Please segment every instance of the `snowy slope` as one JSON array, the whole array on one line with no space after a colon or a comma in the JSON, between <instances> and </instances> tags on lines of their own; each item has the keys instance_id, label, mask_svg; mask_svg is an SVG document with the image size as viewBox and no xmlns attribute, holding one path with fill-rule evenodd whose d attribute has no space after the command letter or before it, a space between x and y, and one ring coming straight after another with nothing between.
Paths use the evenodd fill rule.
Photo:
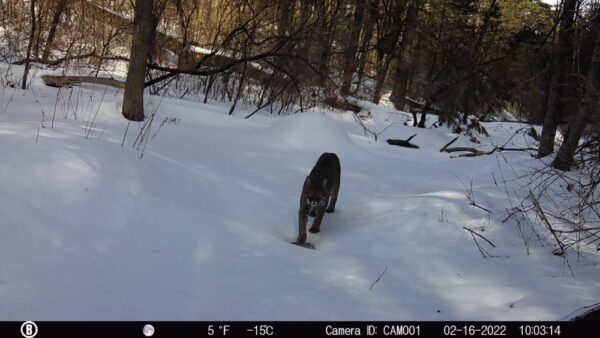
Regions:
<instances>
[{"instance_id":1,"label":"snowy slope","mask_svg":"<svg viewBox=\"0 0 600 338\"><path fill-rule=\"evenodd\" d=\"M512 182L518 172L541 164L526 153L516 152L458 159L438 150L455 136L447 129L419 129L395 123L376 141L366 135L348 112L310 112L281 118L263 114L244 121L245 111L227 116L228 106L220 103L204 104L147 95L147 112L157 111L150 135L156 133L143 152L132 147L141 127L136 123L129 124L120 116L121 91L95 85L59 89L42 86L38 77L27 91L3 87L0 121L0 319L5 320L531 320L555 320L600 299L599 258L591 253L573 264L574 277L565 268L562 258L551 255L552 245L532 241L528 256L514 221L501 222L511 204L502 181ZM297 215L302 182L321 152L337 152L342 164L341 190L335 214L326 214L321 233L307 236L316 251L289 244L297 237ZM366 125L380 131L391 122L404 122L410 115L371 105L373 119ZM492 136L483 143L503 143L520 125L492 123L486 125ZM495 257L483 259L465 226L480 229L497 247L480 244ZM413 134L420 150L386 145L385 138L406 138ZM472 179L476 201L494 214L469 205L465 194ZM461 138L455 145L474 146L468 140ZM522 145L526 137L519 135L512 140ZM158 128L165 117L175 120Z\"/></svg>"}]
</instances>

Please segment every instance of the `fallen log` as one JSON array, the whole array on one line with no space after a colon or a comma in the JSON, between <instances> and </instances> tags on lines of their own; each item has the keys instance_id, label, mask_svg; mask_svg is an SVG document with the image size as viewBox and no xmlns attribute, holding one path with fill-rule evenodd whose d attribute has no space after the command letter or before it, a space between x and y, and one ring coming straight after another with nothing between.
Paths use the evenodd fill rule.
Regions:
<instances>
[{"instance_id":1,"label":"fallen log","mask_svg":"<svg viewBox=\"0 0 600 338\"><path fill-rule=\"evenodd\" d=\"M499 147L495 147L490 151L483 151L475 148L467 147L454 147L448 148L447 146L455 141L456 139L445 146L440 150L448 153L459 152L466 152L455 157L472 157L484 155L490 155L498 151L520 151L527 152L525 151L537 150L533 148L521 148Z\"/></svg>"},{"instance_id":2,"label":"fallen log","mask_svg":"<svg viewBox=\"0 0 600 338\"><path fill-rule=\"evenodd\" d=\"M481 151L481 150L469 147L453 147L449 148L446 148L444 151L448 153L459 152L466 152L468 153L458 155L457 157L472 157L484 155L489 155L495 152L495 151L499 149L496 147L490 151L489 152Z\"/></svg>"},{"instance_id":3,"label":"fallen log","mask_svg":"<svg viewBox=\"0 0 600 338\"><path fill-rule=\"evenodd\" d=\"M410 140L416 136L418 135L416 134L412 135L412 136L405 140L397 139L390 139L386 140L388 144L393 145L395 145L410 148L414 148L418 149L420 147L419 146L412 143L410 143Z\"/></svg>"},{"instance_id":4,"label":"fallen log","mask_svg":"<svg viewBox=\"0 0 600 338\"><path fill-rule=\"evenodd\" d=\"M99 77L79 76L64 76L46 75L42 75L41 77L45 84L48 86L59 88L66 86L70 86L74 84L83 83L87 83L103 85L124 89L125 83L121 81L110 78Z\"/></svg>"}]
</instances>

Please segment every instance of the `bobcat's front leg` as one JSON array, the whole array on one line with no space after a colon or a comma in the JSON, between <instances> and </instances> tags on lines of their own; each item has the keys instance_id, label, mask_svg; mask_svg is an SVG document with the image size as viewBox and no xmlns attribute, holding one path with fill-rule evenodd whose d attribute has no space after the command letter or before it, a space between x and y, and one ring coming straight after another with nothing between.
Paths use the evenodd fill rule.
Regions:
<instances>
[{"instance_id":1,"label":"bobcat's front leg","mask_svg":"<svg viewBox=\"0 0 600 338\"><path fill-rule=\"evenodd\" d=\"M341 170L338 169L337 174L335 180L334 180L331 193L327 209L326 211L329 213L333 213L335 210L335 208L339 191L340 185L340 178Z\"/></svg>"},{"instance_id":2,"label":"bobcat's front leg","mask_svg":"<svg viewBox=\"0 0 600 338\"><path fill-rule=\"evenodd\" d=\"M312 233L316 233L320 232L320 228L323 217L325 213L325 207L318 207L320 208L315 208L315 212L316 214L312 225L310 229L308 230Z\"/></svg>"},{"instance_id":3,"label":"bobcat's front leg","mask_svg":"<svg viewBox=\"0 0 600 338\"><path fill-rule=\"evenodd\" d=\"M307 236L306 232L307 216L307 211L305 206L301 204L299 211L299 218L298 222L299 226L299 232L297 240L295 243L298 244L303 244L306 240Z\"/></svg>"}]
</instances>

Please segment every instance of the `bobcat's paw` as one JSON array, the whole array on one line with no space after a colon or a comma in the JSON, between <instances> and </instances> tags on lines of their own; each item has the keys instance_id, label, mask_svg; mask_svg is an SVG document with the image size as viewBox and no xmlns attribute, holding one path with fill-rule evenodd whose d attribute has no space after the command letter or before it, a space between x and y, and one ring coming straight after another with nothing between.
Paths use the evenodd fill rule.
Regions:
<instances>
[{"instance_id":1,"label":"bobcat's paw","mask_svg":"<svg viewBox=\"0 0 600 338\"><path fill-rule=\"evenodd\" d=\"M291 242L294 244L296 244L300 245L304 243L305 243L307 237L305 232L304 234L299 235L299 236L295 242Z\"/></svg>"},{"instance_id":2,"label":"bobcat's paw","mask_svg":"<svg viewBox=\"0 0 600 338\"><path fill-rule=\"evenodd\" d=\"M329 208L325 210L327 211L325 212L329 213L333 213L335 210L335 208Z\"/></svg>"},{"instance_id":3,"label":"bobcat's paw","mask_svg":"<svg viewBox=\"0 0 600 338\"><path fill-rule=\"evenodd\" d=\"M312 228L312 227L308 230L312 233L316 233L320 232L320 229L318 228Z\"/></svg>"}]
</instances>

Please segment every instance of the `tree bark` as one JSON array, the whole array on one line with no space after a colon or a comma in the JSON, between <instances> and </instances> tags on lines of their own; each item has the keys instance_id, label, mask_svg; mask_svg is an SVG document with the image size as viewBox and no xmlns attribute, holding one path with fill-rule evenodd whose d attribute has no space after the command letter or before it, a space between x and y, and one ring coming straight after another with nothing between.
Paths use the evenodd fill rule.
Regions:
<instances>
[{"instance_id":1,"label":"tree bark","mask_svg":"<svg viewBox=\"0 0 600 338\"><path fill-rule=\"evenodd\" d=\"M59 0L56 7L50 27L47 39L46 40L44 49L42 57L43 60L47 61L54 41L55 35L59 25L61 16L65 9L67 4L67 0Z\"/></svg>"},{"instance_id":2,"label":"tree bark","mask_svg":"<svg viewBox=\"0 0 600 338\"><path fill-rule=\"evenodd\" d=\"M278 2L277 13L277 33L280 39L288 39L292 30L293 19L293 15L295 7L295 2L290 0L283 0ZM270 93L273 95L277 92L279 88L283 88L288 81L285 79L283 70L290 69L289 60L285 60L281 58L276 58L273 63L277 66L274 71L274 75L272 80L269 85L275 89ZM290 51L289 40L281 47L281 53L286 53Z\"/></svg>"},{"instance_id":3,"label":"tree bark","mask_svg":"<svg viewBox=\"0 0 600 338\"><path fill-rule=\"evenodd\" d=\"M370 0L368 6L367 14L365 17L364 27L365 27L363 36L362 40L360 56L358 64L358 69L357 73L358 83L360 84L364 76L366 65L367 56L369 53L370 42L373 34L374 28L374 23L376 19L379 8L379 0ZM357 86L357 91L360 86Z\"/></svg>"},{"instance_id":4,"label":"tree bark","mask_svg":"<svg viewBox=\"0 0 600 338\"><path fill-rule=\"evenodd\" d=\"M492 0L488 9L485 13L481 27L474 45L473 46L470 59L470 67L469 72L475 72L480 57L482 44L486 35L489 30L492 16L496 8L496 0ZM468 117L471 113L471 99L476 79L476 76L468 78L462 93L463 97L463 103L462 101L463 110L462 123L467 124Z\"/></svg>"},{"instance_id":5,"label":"tree bark","mask_svg":"<svg viewBox=\"0 0 600 338\"><path fill-rule=\"evenodd\" d=\"M405 8L404 6L406 1L397 1L392 12L388 14L390 16L389 20L393 26L391 31L388 32L382 36L378 36L377 46L378 62L376 67L377 73L376 85L372 102L378 104L381 97L386 80L390 64L396 52L396 47L399 41L401 33L404 28L405 20L402 20L402 15Z\"/></svg>"},{"instance_id":6,"label":"tree bark","mask_svg":"<svg viewBox=\"0 0 600 338\"><path fill-rule=\"evenodd\" d=\"M143 121L145 117L143 96L144 92L144 84L147 62L150 51L152 34L153 18L153 6L154 0L137 0L135 5L134 34L131 48L130 59L125 87L122 109L123 116L129 120L134 121Z\"/></svg>"},{"instance_id":7,"label":"tree bark","mask_svg":"<svg viewBox=\"0 0 600 338\"><path fill-rule=\"evenodd\" d=\"M329 51L327 43L327 28L326 13L325 0L318 0L316 3L317 12L318 18L317 16L318 25L321 30L319 37L319 43L320 47L318 59L317 61L318 65L318 71L319 75L318 82L319 87L324 88L326 85L326 74L328 74L328 69L327 65L329 57Z\"/></svg>"},{"instance_id":8,"label":"tree bark","mask_svg":"<svg viewBox=\"0 0 600 338\"><path fill-rule=\"evenodd\" d=\"M22 82L22 89L26 89L28 75L30 67L31 51L33 43L35 36L36 25L35 10L35 0L31 0L30 4L31 26L31 30L26 55L26 60L24 68L24 72Z\"/></svg>"},{"instance_id":9,"label":"tree bark","mask_svg":"<svg viewBox=\"0 0 600 338\"><path fill-rule=\"evenodd\" d=\"M381 61L380 60L380 65L377 69L377 76L375 88L372 103L378 104L381 98L383 89L389 68L392 58L390 55L385 55Z\"/></svg>"},{"instance_id":10,"label":"tree bark","mask_svg":"<svg viewBox=\"0 0 600 338\"><path fill-rule=\"evenodd\" d=\"M562 16L560 26L558 46L556 48L555 56L551 70L553 73L548 100L548 106L545 114L542 133L538 150L538 157L541 158L551 154L554 150L554 143L556 132L560 117L562 117L561 102L563 98L564 88L567 82L567 74L573 55L573 30L575 14L577 7L578 0L564 0Z\"/></svg>"},{"instance_id":11,"label":"tree bark","mask_svg":"<svg viewBox=\"0 0 600 338\"><path fill-rule=\"evenodd\" d=\"M331 94L327 82L329 75L329 61L332 51L333 30L336 25L339 10L341 6L341 1L339 0L335 1L335 4L330 5L335 7L328 13L327 4L325 0L318 0L316 4L318 19L318 25L322 31L319 34L319 42L320 48L318 62L317 60L318 65L319 81L318 86L324 89L326 97ZM330 21L328 23L328 17Z\"/></svg>"},{"instance_id":12,"label":"tree bark","mask_svg":"<svg viewBox=\"0 0 600 338\"><path fill-rule=\"evenodd\" d=\"M579 112L574 121L570 124L566 134L556 157L552 163L553 167L560 170L566 171L570 170L573 163L574 156L578 146L581 137L585 129L586 123L584 115L584 112Z\"/></svg>"},{"instance_id":13,"label":"tree bark","mask_svg":"<svg viewBox=\"0 0 600 338\"><path fill-rule=\"evenodd\" d=\"M418 21L419 8L420 8L419 0L412 0L408 9L403 33L395 72L393 89L389 100L393 103L396 110L403 110L405 101L410 70L413 65L413 58L416 39L415 38Z\"/></svg>"},{"instance_id":14,"label":"tree bark","mask_svg":"<svg viewBox=\"0 0 600 338\"><path fill-rule=\"evenodd\" d=\"M355 8L353 21L348 43L344 53L344 63L342 79L341 94L342 96L346 96L350 94L352 79L356 69L356 55L359 36L360 38L360 33L363 22L363 17L365 4L365 0L355 0Z\"/></svg>"},{"instance_id":15,"label":"tree bark","mask_svg":"<svg viewBox=\"0 0 600 338\"><path fill-rule=\"evenodd\" d=\"M590 67L587 78L582 87L583 96L576 117L570 124L567 132L555 159L552 164L553 168L566 171L570 170L574 160L574 156L578 147L580 138L583 136L587 122L594 115L594 101L597 100L593 92L600 90L600 37L596 36ZM597 19L595 32L600 33L600 20Z\"/></svg>"},{"instance_id":16,"label":"tree bark","mask_svg":"<svg viewBox=\"0 0 600 338\"><path fill-rule=\"evenodd\" d=\"M428 100L425 105L425 106L421 112L420 119L418 125L419 128L425 128L426 117L429 110L431 106L431 102Z\"/></svg>"},{"instance_id":17,"label":"tree bark","mask_svg":"<svg viewBox=\"0 0 600 338\"><path fill-rule=\"evenodd\" d=\"M110 78L99 77L93 76L72 76L50 75L42 75L41 77L45 84L48 86L59 88L66 86L70 86L74 84L83 83L89 83L110 86L123 89L125 84L124 82Z\"/></svg>"}]
</instances>

